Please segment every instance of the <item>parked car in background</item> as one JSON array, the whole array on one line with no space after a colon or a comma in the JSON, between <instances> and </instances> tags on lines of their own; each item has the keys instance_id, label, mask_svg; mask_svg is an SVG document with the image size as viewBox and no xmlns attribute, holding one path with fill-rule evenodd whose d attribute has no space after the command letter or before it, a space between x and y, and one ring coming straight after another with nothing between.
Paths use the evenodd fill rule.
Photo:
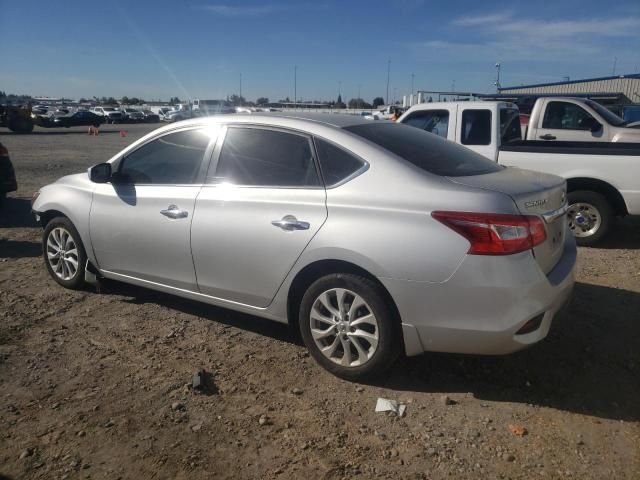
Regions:
<instances>
[{"instance_id":1,"label":"parked car in background","mask_svg":"<svg viewBox=\"0 0 640 480\"><path fill-rule=\"evenodd\" d=\"M124 120L124 116L122 112L118 108L114 107L106 106L96 106L91 111L95 114L103 117L105 123L120 123Z\"/></svg>"},{"instance_id":2,"label":"parked car in background","mask_svg":"<svg viewBox=\"0 0 640 480\"><path fill-rule=\"evenodd\" d=\"M506 354L529 346L546 337L554 317L572 293L577 248L565 220L565 181L556 176L503 167L469 150L409 126L388 122L373 122L354 115L293 113L288 114L222 115L200 118L159 128L88 172L66 176L35 194L32 207L43 227L44 265L54 280L66 288L79 288L101 276L298 326L310 354L326 369L341 377L357 380L381 373L401 354L416 355L428 350L477 354Z\"/></svg>"},{"instance_id":3,"label":"parked car in background","mask_svg":"<svg viewBox=\"0 0 640 480\"><path fill-rule=\"evenodd\" d=\"M7 193L12 192L17 190L17 182L14 169L10 159L8 149L0 142L0 208L1 208Z\"/></svg>"},{"instance_id":4,"label":"parked car in background","mask_svg":"<svg viewBox=\"0 0 640 480\"><path fill-rule=\"evenodd\" d=\"M142 111L143 115L143 121L146 123L156 123L160 122L160 116L152 111L150 110L144 110Z\"/></svg>"},{"instance_id":5,"label":"parked car in background","mask_svg":"<svg viewBox=\"0 0 640 480\"><path fill-rule=\"evenodd\" d=\"M633 126L640 125L640 105L636 104L631 105L624 105L622 108L622 117L625 122L627 122L627 125Z\"/></svg>"},{"instance_id":6,"label":"parked car in background","mask_svg":"<svg viewBox=\"0 0 640 480\"><path fill-rule=\"evenodd\" d=\"M45 126L61 127L84 126L93 126L98 127L105 122L105 117L93 113L88 111L79 111L72 113L54 117L51 121L51 125L42 125Z\"/></svg>"},{"instance_id":7,"label":"parked car in background","mask_svg":"<svg viewBox=\"0 0 640 480\"><path fill-rule=\"evenodd\" d=\"M580 245L595 245L607 234L616 216L640 215L640 143L531 140L522 140L520 115L518 109L514 104L503 102L443 102L419 104L408 110L398 121L435 134L464 146L502 165L520 167L561 176L567 180L569 207L569 224ZM529 132L534 121L532 114ZM509 190L509 185L502 185L505 190Z\"/></svg>"},{"instance_id":8,"label":"parked car in background","mask_svg":"<svg viewBox=\"0 0 640 480\"><path fill-rule=\"evenodd\" d=\"M129 123L142 123L145 119L145 115L139 110L132 108L125 108L121 110L124 116L123 121Z\"/></svg>"}]
</instances>

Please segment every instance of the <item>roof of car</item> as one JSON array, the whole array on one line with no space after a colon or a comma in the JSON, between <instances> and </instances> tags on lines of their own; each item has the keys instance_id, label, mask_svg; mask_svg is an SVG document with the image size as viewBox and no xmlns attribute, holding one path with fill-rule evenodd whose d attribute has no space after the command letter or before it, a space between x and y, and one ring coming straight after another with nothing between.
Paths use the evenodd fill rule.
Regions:
<instances>
[{"instance_id":1,"label":"roof of car","mask_svg":"<svg viewBox=\"0 0 640 480\"><path fill-rule=\"evenodd\" d=\"M340 113L301 112L263 112L261 113L253 113L249 115L269 117L276 117L296 119L318 122L341 128L366 123L371 123L371 120L364 119L363 116Z\"/></svg>"}]
</instances>

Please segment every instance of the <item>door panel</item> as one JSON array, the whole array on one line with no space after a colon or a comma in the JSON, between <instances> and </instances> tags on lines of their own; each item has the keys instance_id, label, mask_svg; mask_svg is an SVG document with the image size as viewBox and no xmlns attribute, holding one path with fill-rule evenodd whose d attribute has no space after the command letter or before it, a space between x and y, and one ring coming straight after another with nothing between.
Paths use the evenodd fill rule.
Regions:
<instances>
[{"instance_id":1,"label":"door panel","mask_svg":"<svg viewBox=\"0 0 640 480\"><path fill-rule=\"evenodd\" d=\"M193 217L195 198L201 189L201 185L189 186L123 185L101 184L95 189L90 218L90 232L95 255L100 269L189 290L197 290L194 268L190 248L190 228ZM169 213L160 213L173 205L178 208Z\"/></svg>"},{"instance_id":2,"label":"door panel","mask_svg":"<svg viewBox=\"0 0 640 480\"><path fill-rule=\"evenodd\" d=\"M579 105L570 102L549 100L545 105L544 112L536 133L536 137L531 140L582 141L605 141L606 137L605 126L596 132L591 132L589 122L594 122L595 118Z\"/></svg>"},{"instance_id":3,"label":"door panel","mask_svg":"<svg viewBox=\"0 0 640 480\"><path fill-rule=\"evenodd\" d=\"M200 292L206 294L232 301L259 307L268 306L286 276L302 252L327 218L325 189L254 188L230 185L204 186L197 199L191 237L193 255ZM308 229L289 229L271 224L288 216L295 217L296 221L309 223Z\"/></svg>"}]
</instances>

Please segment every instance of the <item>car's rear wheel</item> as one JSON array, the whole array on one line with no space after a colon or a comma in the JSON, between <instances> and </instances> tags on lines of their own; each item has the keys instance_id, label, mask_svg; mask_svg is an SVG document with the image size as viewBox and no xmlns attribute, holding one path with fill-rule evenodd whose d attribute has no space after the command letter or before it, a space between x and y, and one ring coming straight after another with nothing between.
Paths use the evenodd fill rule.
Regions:
<instances>
[{"instance_id":1,"label":"car's rear wheel","mask_svg":"<svg viewBox=\"0 0 640 480\"><path fill-rule=\"evenodd\" d=\"M87 259L85 250L77 230L67 217L56 217L46 225L43 235L43 255L48 272L55 281L66 288L79 289L85 286L84 276Z\"/></svg>"},{"instance_id":2,"label":"car's rear wheel","mask_svg":"<svg viewBox=\"0 0 640 480\"><path fill-rule=\"evenodd\" d=\"M614 215L612 207L604 196L596 192L588 191L575 191L568 194L569 209L567 214L570 228L575 237L577 244L583 246L592 246L599 242L608 232L612 224Z\"/></svg>"},{"instance_id":3,"label":"car's rear wheel","mask_svg":"<svg viewBox=\"0 0 640 480\"><path fill-rule=\"evenodd\" d=\"M310 353L319 364L336 376L350 380L363 380L384 372L397 358L401 349L398 327L393 311L387 303L382 287L369 279L358 275L337 273L325 276L314 282L307 290L303 297L300 308L299 323L302 337Z\"/></svg>"}]
</instances>

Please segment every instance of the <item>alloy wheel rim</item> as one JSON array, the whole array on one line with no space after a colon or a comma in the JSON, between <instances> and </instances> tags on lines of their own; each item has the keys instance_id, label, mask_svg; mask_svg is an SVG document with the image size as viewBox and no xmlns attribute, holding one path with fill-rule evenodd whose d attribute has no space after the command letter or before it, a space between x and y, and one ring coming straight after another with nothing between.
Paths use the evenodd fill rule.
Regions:
<instances>
[{"instance_id":1,"label":"alloy wheel rim","mask_svg":"<svg viewBox=\"0 0 640 480\"><path fill-rule=\"evenodd\" d=\"M354 367L363 365L371 359L377 350L379 341L379 325L377 319L370 306L357 294L351 290L340 288L334 288L324 292L317 297L312 306L309 320L312 337L317 347L324 356L333 362L344 367Z\"/></svg>"},{"instance_id":2,"label":"alloy wheel rim","mask_svg":"<svg viewBox=\"0 0 640 480\"><path fill-rule=\"evenodd\" d=\"M58 227L51 230L47 238L46 251L47 259L52 270L56 277L67 281L73 279L77 273L78 269L78 251L77 246L72 236L69 231L62 227Z\"/></svg>"},{"instance_id":3,"label":"alloy wheel rim","mask_svg":"<svg viewBox=\"0 0 640 480\"><path fill-rule=\"evenodd\" d=\"M587 237L593 235L600 227L602 220L599 210L594 205L584 202L579 202L569 206L568 215L569 226L573 233L577 237Z\"/></svg>"}]
</instances>

